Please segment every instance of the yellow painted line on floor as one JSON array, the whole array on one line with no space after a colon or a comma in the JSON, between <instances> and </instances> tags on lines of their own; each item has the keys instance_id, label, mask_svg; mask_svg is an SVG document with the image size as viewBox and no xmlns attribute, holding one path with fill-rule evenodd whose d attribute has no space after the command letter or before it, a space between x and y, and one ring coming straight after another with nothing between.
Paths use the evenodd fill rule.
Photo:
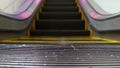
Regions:
<instances>
[{"instance_id":1,"label":"yellow painted line on floor","mask_svg":"<svg viewBox=\"0 0 120 68\"><path fill-rule=\"evenodd\" d=\"M31 43L35 44L33 43L39 44L37 43L42 44L44 43L45 44L106 44L111 43L112 44L116 44L116 42L112 42L98 41L3 41L1 42L8 43ZM117 44L118 44L118 43L117 42ZM119 42L119 44L120 44L120 43Z\"/></svg>"},{"instance_id":2,"label":"yellow painted line on floor","mask_svg":"<svg viewBox=\"0 0 120 68\"><path fill-rule=\"evenodd\" d=\"M114 43L120 43L120 41L118 40L110 39L97 37L93 37L93 38L98 39L105 40L103 41Z\"/></svg>"}]
</instances>

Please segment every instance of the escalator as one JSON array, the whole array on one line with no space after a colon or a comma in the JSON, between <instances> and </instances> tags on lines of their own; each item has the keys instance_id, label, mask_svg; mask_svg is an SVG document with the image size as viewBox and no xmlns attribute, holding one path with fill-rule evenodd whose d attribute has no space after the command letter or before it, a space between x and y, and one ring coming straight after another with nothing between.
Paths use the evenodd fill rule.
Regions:
<instances>
[{"instance_id":1,"label":"escalator","mask_svg":"<svg viewBox=\"0 0 120 68\"><path fill-rule=\"evenodd\" d=\"M27 35L23 37L10 39L6 40L3 40L0 42L5 43L29 43L50 44L99 44L105 44L109 43L113 44L115 43L119 43L118 41L114 40L106 39L95 37L94 37L92 29L89 28L87 19L85 18L84 11L83 13L81 6L80 8L79 1L77 0L43 0L40 6L40 7L36 13L32 22L30 29L28 29L26 33Z\"/></svg>"},{"instance_id":2,"label":"escalator","mask_svg":"<svg viewBox=\"0 0 120 68\"><path fill-rule=\"evenodd\" d=\"M78 3L77 0L44 0L39 10L34 17L36 19L33 19L31 27L26 31L26 35L22 37L5 40L1 40L0 43L0 67L3 68L120 68L120 57L119 52L120 54L120 49L119 42L115 40L106 39L95 37L94 36L93 31L89 28L88 23L83 12Z\"/></svg>"},{"instance_id":3,"label":"escalator","mask_svg":"<svg viewBox=\"0 0 120 68\"><path fill-rule=\"evenodd\" d=\"M35 24L35 29L30 31L30 35L33 36L90 36L90 30L85 30L85 21L81 19L81 13L78 12L78 8L77 8L75 3L74 0L47 0L47 2L46 2L42 12L39 16L40 16L38 21Z\"/></svg>"}]
</instances>

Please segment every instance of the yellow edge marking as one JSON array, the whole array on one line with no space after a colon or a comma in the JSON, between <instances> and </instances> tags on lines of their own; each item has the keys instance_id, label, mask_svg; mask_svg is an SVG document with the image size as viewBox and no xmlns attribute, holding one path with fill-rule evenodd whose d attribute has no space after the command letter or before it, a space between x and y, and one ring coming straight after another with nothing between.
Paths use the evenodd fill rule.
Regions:
<instances>
[{"instance_id":1,"label":"yellow edge marking","mask_svg":"<svg viewBox=\"0 0 120 68\"><path fill-rule=\"evenodd\" d=\"M39 14L41 13L37 12L36 17L37 22L39 19Z\"/></svg>"},{"instance_id":2,"label":"yellow edge marking","mask_svg":"<svg viewBox=\"0 0 120 68\"><path fill-rule=\"evenodd\" d=\"M79 44L89 44L90 43L91 44L92 43L92 44L105 44L105 43L110 43L110 44L120 44L120 41L117 40L105 39L106 38L92 37L92 38L89 38L89 40L84 40L84 41L83 40L80 40L78 39L74 41L74 40L72 41L72 40L64 40L62 39L62 40L59 39L59 40L57 38L52 38L52 40L50 40L51 38L37 38L38 40L33 40L31 41L31 40L26 40L26 41L23 39L23 41L18 39L26 38L29 39L29 37L21 37L21 38L18 38L16 39L14 38L14 39L10 39L10 40L1 40L0 42L5 42L5 43L46 43L47 44L47 43L58 43L59 44L59 43L63 43L63 44L65 43L65 44L78 44L79 43ZM28 36L29 36L29 31L28 31ZM95 39L95 41L93 40L92 39ZM45 40L44 42L43 40ZM32 39L32 38L31 38ZM91 40L90 40L91 39ZM89 40L90 40L90 41ZM92 40L92 41L91 40Z\"/></svg>"},{"instance_id":3,"label":"yellow edge marking","mask_svg":"<svg viewBox=\"0 0 120 68\"><path fill-rule=\"evenodd\" d=\"M93 36L93 30L90 30L90 38L94 37Z\"/></svg>"},{"instance_id":4,"label":"yellow edge marking","mask_svg":"<svg viewBox=\"0 0 120 68\"><path fill-rule=\"evenodd\" d=\"M41 4L39 11L36 13L36 17L33 19L32 24L32 29L35 30L36 26L36 20L37 22L40 18L39 15L42 11L43 6L44 8L44 3L47 1L45 0L42 2L42 6ZM29 34L28 32L27 36ZM28 29L28 31L29 31L29 30Z\"/></svg>"},{"instance_id":5,"label":"yellow edge marking","mask_svg":"<svg viewBox=\"0 0 120 68\"><path fill-rule=\"evenodd\" d=\"M120 41L118 40L109 39L97 37L93 37L93 38L98 39L105 40L103 41L114 43L120 43Z\"/></svg>"},{"instance_id":6,"label":"yellow edge marking","mask_svg":"<svg viewBox=\"0 0 120 68\"><path fill-rule=\"evenodd\" d=\"M36 28L36 22L35 18L32 22L32 29L35 30Z\"/></svg>"},{"instance_id":7,"label":"yellow edge marking","mask_svg":"<svg viewBox=\"0 0 120 68\"><path fill-rule=\"evenodd\" d=\"M79 4L78 0L75 0L75 2L78 8L78 12L82 14L81 16L83 17L81 17L83 21L84 19L85 23L85 30L89 29L88 28L88 20L87 20L83 11L80 5Z\"/></svg>"},{"instance_id":8,"label":"yellow edge marking","mask_svg":"<svg viewBox=\"0 0 120 68\"><path fill-rule=\"evenodd\" d=\"M30 37L30 30L27 30L26 34L27 32L27 37Z\"/></svg>"},{"instance_id":9,"label":"yellow edge marking","mask_svg":"<svg viewBox=\"0 0 120 68\"><path fill-rule=\"evenodd\" d=\"M50 40L48 41L62 41L60 40L69 41L98 41L98 40L89 38L19 38L17 39L11 39L12 42L12 40L15 41L13 40L18 41L22 40L29 41L27 40L32 41L32 40L35 41L44 41L42 40L46 41ZM101 40L99 40L99 41L103 41Z\"/></svg>"},{"instance_id":10,"label":"yellow edge marking","mask_svg":"<svg viewBox=\"0 0 120 68\"><path fill-rule=\"evenodd\" d=\"M9 41L1 41L5 43L5 42L8 43L39 43L52 44L106 44L110 43L111 44L116 44L114 43L120 44L120 42L112 42L98 41L13 41L7 40Z\"/></svg>"}]
</instances>

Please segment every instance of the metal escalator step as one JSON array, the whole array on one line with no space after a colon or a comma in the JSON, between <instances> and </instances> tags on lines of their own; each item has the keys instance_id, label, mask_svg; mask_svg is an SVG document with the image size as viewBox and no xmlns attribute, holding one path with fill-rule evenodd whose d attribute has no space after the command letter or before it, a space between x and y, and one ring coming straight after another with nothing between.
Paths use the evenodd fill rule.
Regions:
<instances>
[{"instance_id":1,"label":"metal escalator step","mask_svg":"<svg viewBox=\"0 0 120 68\"><path fill-rule=\"evenodd\" d=\"M30 32L31 36L90 36L90 31L88 30L31 30L31 34Z\"/></svg>"},{"instance_id":2,"label":"metal escalator step","mask_svg":"<svg viewBox=\"0 0 120 68\"><path fill-rule=\"evenodd\" d=\"M59 2L57 3L62 2L60 3L65 2L63 3L67 2L71 2L72 3L76 1L74 0L47 0L47 2Z\"/></svg>"},{"instance_id":3,"label":"metal escalator step","mask_svg":"<svg viewBox=\"0 0 120 68\"><path fill-rule=\"evenodd\" d=\"M84 30L85 28L85 21L78 19L74 19L68 20L70 19L66 20L62 19L64 20L60 19L62 20L49 19L40 19L36 24L36 29L71 29L69 30L73 29Z\"/></svg>"},{"instance_id":4,"label":"metal escalator step","mask_svg":"<svg viewBox=\"0 0 120 68\"><path fill-rule=\"evenodd\" d=\"M81 14L80 14L76 12L42 12L40 15L40 19L80 19L81 18Z\"/></svg>"},{"instance_id":5,"label":"metal escalator step","mask_svg":"<svg viewBox=\"0 0 120 68\"><path fill-rule=\"evenodd\" d=\"M78 12L77 9L78 11L77 7L72 6L74 7L70 7L62 6L63 7L59 6L61 7L57 6L53 6L55 7L51 6L47 7L47 6L43 8L43 13L45 11L47 11L51 12L49 11L56 12L67 12L65 11L70 12Z\"/></svg>"},{"instance_id":6,"label":"metal escalator step","mask_svg":"<svg viewBox=\"0 0 120 68\"><path fill-rule=\"evenodd\" d=\"M45 6L75 6L75 3L68 3L70 2L64 3L63 1L63 3L51 2L47 2L46 1Z\"/></svg>"}]
</instances>

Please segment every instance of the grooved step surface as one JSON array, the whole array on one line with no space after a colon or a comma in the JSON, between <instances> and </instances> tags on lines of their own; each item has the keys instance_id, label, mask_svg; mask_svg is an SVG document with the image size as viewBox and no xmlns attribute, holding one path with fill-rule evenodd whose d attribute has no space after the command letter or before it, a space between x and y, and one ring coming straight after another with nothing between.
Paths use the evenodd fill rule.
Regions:
<instances>
[{"instance_id":1,"label":"grooved step surface","mask_svg":"<svg viewBox=\"0 0 120 68\"><path fill-rule=\"evenodd\" d=\"M47 11L52 12L50 11L55 12L77 12L78 8L77 10L77 7L65 7L67 6L62 7L54 6L56 7L49 6L51 7L45 7L44 6L43 11Z\"/></svg>"},{"instance_id":2,"label":"grooved step surface","mask_svg":"<svg viewBox=\"0 0 120 68\"><path fill-rule=\"evenodd\" d=\"M16 44L6 44L6 46L2 46L2 48L0 48L0 67L1 65L5 68L6 67L11 68L15 66L17 67L15 68L22 68L23 65L23 67L24 68L35 68L37 66L41 68L42 67L49 67L54 68L56 66L55 68L60 68L63 66L63 68L70 67L68 66L75 68L81 68L81 66L87 66L91 68L119 68L120 64L120 46L118 45L63 45L65 46L57 45L48 45L26 44L20 44L16 46ZM24 67L25 66L30 66L28 67ZM105 67L105 66L109 66L110 67ZM52 67L50 66L54 66ZM10 46L12 47L9 47Z\"/></svg>"},{"instance_id":3,"label":"grooved step surface","mask_svg":"<svg viewBox=\"0 0 120 68\"><path fill-rule=\"evenodd\" d=\"M42 12L40 15L40 19L80 19L81 15L79 13L75 12ZM57 23L56 22L56 24L57 24ZM69 25L69 24L68 23L68 25Z\"/></svg>"},{"instance_id":4,"label":"grooved step surface","mask_svg":"<svg viewBox=\"0 0 120 68\"><path fill-rule=\"evenodd\" d=\"M67 30L73 29L84 30L85 28L85 21L81 20L77 19L79 20L75 19L67 20L68 19L64 20L60 20L50 19L41 19L43 20L39 20L36 24L36 29L69 29ZM57 24L56 25L56 23L57 23ZM73 25L73 23L74 23L74 24ZM47 25L46 26L46 24L47 24ZM69 24L69 25L68 26L68 24Z\"/></svg>"},{"instance_id":5,"label":"grooved step surface","mask_svg":"<svg viewBox=\"0 0 120 68\"><path fill-rule=\"evenodd\" d=\"M59 3L65 2L65 3L69 2L74 3L74 0L47 0L47 2L61 2Z\"/></svg>"},{"instance_id":6,"label":"grooved step surface","mask_svg":"<svg viewBox=\"0 0 120 68\"><path fill-rule=\"evenodd\" d=\"M86 30L34 30L32 31L31 29L31 35L34 36L90 36L90 31Z\"/></svg>"},{"instance_id":7,"label":"grooved step surface","mask_svg":"<svg viewBox=\"0 0 120 68\"><path fill-rule=\"evenodd\" d=\"M52 2L48 2L44 4L47 6L75 6L75 3L72 3L68 2L66 3L62 2L64 3Z\"/></svg>"}]
</instances>

